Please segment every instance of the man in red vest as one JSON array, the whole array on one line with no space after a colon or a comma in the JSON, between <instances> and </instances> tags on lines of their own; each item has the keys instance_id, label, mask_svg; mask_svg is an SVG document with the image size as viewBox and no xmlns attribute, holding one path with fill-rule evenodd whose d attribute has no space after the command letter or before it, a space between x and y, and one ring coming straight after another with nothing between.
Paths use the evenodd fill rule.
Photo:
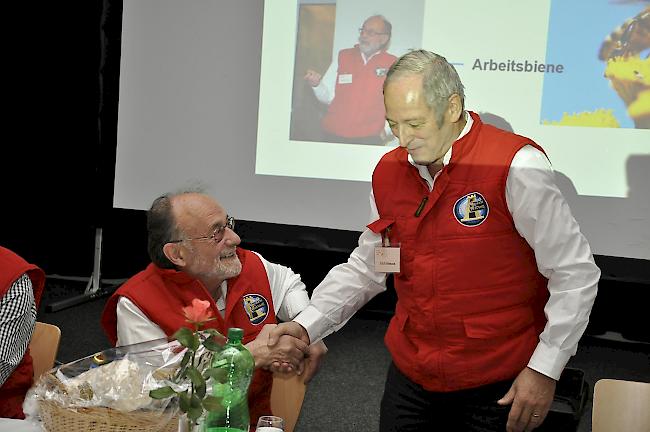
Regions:
<instances>
[{"instance_id":1,"label":"man in red vest","mask_svg":"<svg viewBox=\"0 0 650 432\"><path fill-rule=\"evenodd\" d=\"M255 358L256 368L249 391L250 425L255 428L259 416L271 414L270 401L272 374L268 369L274 360L292 364L292 370L305 374L305 380L309 381L319 368L320 360L327 350L324 344L308 346L303 342L287 336L272 350L267 345L269 331L280 320L290 320L307 306L309 299L304 285L297 274L286 267L269 262L256 253L237 247L241 240L234 230L236 221L210 196L197 192L183 192L176 194L166 194L156 199L147 214L148 250L152 263L144 270L129 279L109 298L102 315L101 324L111 343L120 346L171 336L182 326L192 328L183 315L182 308L191 304L195 298L209 302L216 320L208 322L205 328L215 328L225 335L231 326L244 329L244 342Z\"/></svg>"},{"instance_id":2,"label":"man in red vest","mask_svg":"<svg viewBox=\"0 0 650 432\"><path fill-rule=\"evenodd\" d=\"M33 370L32 361L28 347L35 325L37 312L45 281L45 274L41 269L25 260L8 249L0 246L0 417L5 417L21 419L25 418L22 407L25 396L33 381Z\"/></svg>"},{"instance_id":3,"label":"man in red vest","mask_svg":"<svg viewBox=\"0 0 650 432\"><path fill-rule=\"evenodd\" d=\"M391 38L392 27L389 21L381 15L368 17L359 30L359 43L352 48L344 49L339 52L337 61L330 66L324 77L312 70L308 70L304 78L312 87L316 98L329 106L322 122L322 127L325 133L323 140L329 142L335 142L382 145L387 139L385 127L385 113L383 104L382 87L387 70L397 58L386 51Z\"/></svg>"},{"instance_id":4,"label":"man in red vest","mask_svg":"<svg viewBox=\"0 0 650 432\"><path fill-rule=\"evenodd\" d=\"M592 253L554 179L552 168L542 148L530 139L484 124L478 115L464 109L464 88L454 67L437 54L422 50L405 54L389 69L384 87L386 118L401 146L383 156L372 175L371 220L347 263L335 267L314 291L310 305L291 322L282 324L271 333L270 344L281 334L291 334L307 342L319 341L351 316L372 297L386 289L386 274L392 272L399 302L384 339L392 357L381 404L380 431L429 431L434 429L460 431L529 431L541 426L553 401L556 383L585 330L596 294L600 271L593 261Z\"/></svg>"}]
</instances>

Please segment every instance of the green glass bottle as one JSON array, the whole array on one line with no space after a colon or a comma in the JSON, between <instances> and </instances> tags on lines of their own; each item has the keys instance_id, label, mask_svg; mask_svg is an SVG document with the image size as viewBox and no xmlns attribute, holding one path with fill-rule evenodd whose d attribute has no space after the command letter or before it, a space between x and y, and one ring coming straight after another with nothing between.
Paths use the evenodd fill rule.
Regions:
<instances>
[{"instance_id":1,"label":"green glass bottle","mask_svg":"<svg viewBox=\"0 0 650 432\"><path fill-rule=\"evenodd\" d=\"M218 374L220 378L212 381L212 395L221 400L220 409L208 412L204 430L208 432L248 432L250 423L247 395L249 386L252 378L255 363L252 355L242 343L244 332L242 328L228 328L228 340L222 351L213 358L212 367L219 369L222 373Z\"/></svg>"}]
</instances>

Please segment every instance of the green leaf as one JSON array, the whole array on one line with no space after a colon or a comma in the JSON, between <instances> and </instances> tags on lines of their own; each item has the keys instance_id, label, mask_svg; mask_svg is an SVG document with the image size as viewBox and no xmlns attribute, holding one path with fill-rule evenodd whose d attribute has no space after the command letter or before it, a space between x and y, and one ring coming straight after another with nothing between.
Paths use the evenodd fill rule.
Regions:
<instances>
[{"instance_id":1,"label":"green leaf","mask_svg":"<svg viewBox=\"0 0 650 432\"><path fill-rule=\"evenodd\" d=\"M182 327L172 336L177 340L184 346L188 348L192 349L194 342L195 336L192 331L185 327ZM194 351L197 348L193 348Z\"/></svg>"},{"instance_id":2,"label":"green leaf","mask_svg":"<svg viewBox=\"0 0 650 432\"><path fill-rule=\"evenodd\" d=\"M203 411L203 409L200 403L198 407L190 407L190 408L187 412L188 418L195 422L202 415Z\"/></svg>"},{"instance_id":3,"label":"green leaf","mask_svg":"<svg viewBox=\"0 0 650 432\"><path fill-rule=\"evenodd\" d=\"M193 354L194 353L189 350L188 349L185 353L181 362L181 368L186 366L189 362L193 355Z\"/></svg>"},{"instance_id":4,"label":"green leaf","mask_svg":"<svg viewBox=\"0 0 650 432\"><path fill-rule=\"evenodd\" d=\"M195 352L199 348L200 344L200 341L198 335L194 334L192 339L191 342L191 346L188 348Z\"/></svg>"},{"instance_id":5,"label":"green leaf","mask_svg":"<svg viewBox=\"0 0 650 432\"><path fill-rule=\"evenodd\" d=\"M156 389L152 390L149 392L149 396L154 399L164 399L176 394L176 393L170 386L166 386Z\"/></svg>"},{"instance_id":6,"label":"green leaf","mask_svg":"<svg viewBox=\"0 0 650 432\"><path fill-rule=\"evenodd\" d=\"M225 338L220 332L213 328L207 328L209 329L205 329L204 332L209 334L212 336L217 336L221 338Z\"/></svg>"},{"instance_id":7,"label":"green leaf","mask_svg":"<svg viewBox=\"0 0 650 432\"><path fill-rule=\"evenodd\" d=\"M186 373L189 378L194 386L201 386L201 385L205 386L205 381L203 377L199 371L194 367L188 367Z\"/></svg>"},{"instance_id":8,"label":"green leaf","mask_svg":"<svg viewBox=\"0 0 650 432\"><path fill-rule=\"evenodd\" d=\"M222 398L218 398L211 395L207 395L203 400L202 404L204 408L205 409L211 411L217 411L221 409L222 407Z\"/></svg>"},{"instance_id":9,"label":"green leaf","mask_svg":"<svg viewBox=\"0 0 650 432\"><path fill-rule=\"evenodd\" d=\"M203 408L201 403L201 399L195 394L191 394L190 407L187 412L189 418L195 421L200 417L203 412Z\"/></svg>"},{"instance_id":10,"label":"green leaf","mask_svg":"<svg viewBox=\"0 0 650 432\"><path fill-rule=\"evenodd\" d=\"M205 382L204 384L195 386L195 392L197 396L201 399L205 396L206 392L206 387Z\"/></svg>"},{"instance_id":11,"label":"green leaf","mask_svg":"<svg viewBox=\"0 0 650 432\"><path fill-rule=\"evenodd\" d=\"M179 405L180 409L184 412L188 412L190 408L190 398L186 391L185 392L179 393Z\"/></svg>"},{"instance_id":12,"label":"green leaf","mask_svg":"<svg viewBox=\"0 0 650 432\"><path fill-rule=\"evenodd\" d=\"M204 376L207 380L207 378L211 378L216 382L222 382L224 381L226 377L228 372L227 369L223 368L209 368L204 371Z\"/></svg>"},{"instance_id":13,"label":"green leaf","mask_svg":"<svg viewBox=\"0 0 650 432\"><path fill-rule=\"evenodd\" d=\"M197 395L194 394L191 396L190 403L191 408L201 407L201 401Z\"/></svg>"},{"instance_id":14,"label":"green leaf","mask_svg":"<svg viewBox=\"0 0 650 432\"><path fill-rule=\"evenodd\" d=\"M203 343L203 346L207 349L213 352L220 352L223 348L224 347L217 342L216 343L214 336L210 336L210 337L206 339Z\"/></svg>"}]
</instances>

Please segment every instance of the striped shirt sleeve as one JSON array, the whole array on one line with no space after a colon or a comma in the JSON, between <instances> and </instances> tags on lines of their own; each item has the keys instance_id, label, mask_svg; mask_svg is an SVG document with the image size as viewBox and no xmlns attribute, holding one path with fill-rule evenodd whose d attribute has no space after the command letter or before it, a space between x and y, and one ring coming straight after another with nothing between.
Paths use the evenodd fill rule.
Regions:
<instances>
[{"instance_id":1,"label":"striped shirt sleeve","mask_svg":"<svg viewBox=\"0 0 650 432\"><path fill-rule=\"evenodd\" d=\"M31 281L27 274L23 274L20 278L15 281L0 302L0 386L2 386L22 359L27 348L35 325L37 311Z\"/></svg>"}]
</instances>

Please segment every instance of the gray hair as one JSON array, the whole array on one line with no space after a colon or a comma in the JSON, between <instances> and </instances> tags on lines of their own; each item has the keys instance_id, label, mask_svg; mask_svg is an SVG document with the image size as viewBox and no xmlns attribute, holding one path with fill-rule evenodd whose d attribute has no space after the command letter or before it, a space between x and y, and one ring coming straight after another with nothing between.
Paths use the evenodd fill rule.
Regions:
<instances>
[{"instance_id":1,"label":"gray hair","mask_svg":"<svg viewBox=\"0 0 650 432\"><path fill-rule=\"evenodd\" d=\"M171 200L175 197L186 194L195 193L204 193L203 188L199 186L178 191L166 193L156 198L147 212L148 254L152 262L159 267L165 269L175 269L176 267L165 255L163 249L164 245L168 243L176 240L183 235L182 230L178 227L176 219L173 214Z\"/></svg>"},{"instance_id":2,"label":"gray hair","mask_svg":"<svg viewBox=\"0 0 650 432\"><path fill-rule=\"evenodd\" d=\"M384 92L387 85L395 79L404 75L422 75L423 89L427 106L435 111L438 127L442 126L444 115L448 105L448 100L451 95L456 94L460 97L463 110L464 108L464 87L456 70L444 57L426 50L413 50L399 58L391 67L387 73L384 85Z\"/></svg>"}]
</instances>

